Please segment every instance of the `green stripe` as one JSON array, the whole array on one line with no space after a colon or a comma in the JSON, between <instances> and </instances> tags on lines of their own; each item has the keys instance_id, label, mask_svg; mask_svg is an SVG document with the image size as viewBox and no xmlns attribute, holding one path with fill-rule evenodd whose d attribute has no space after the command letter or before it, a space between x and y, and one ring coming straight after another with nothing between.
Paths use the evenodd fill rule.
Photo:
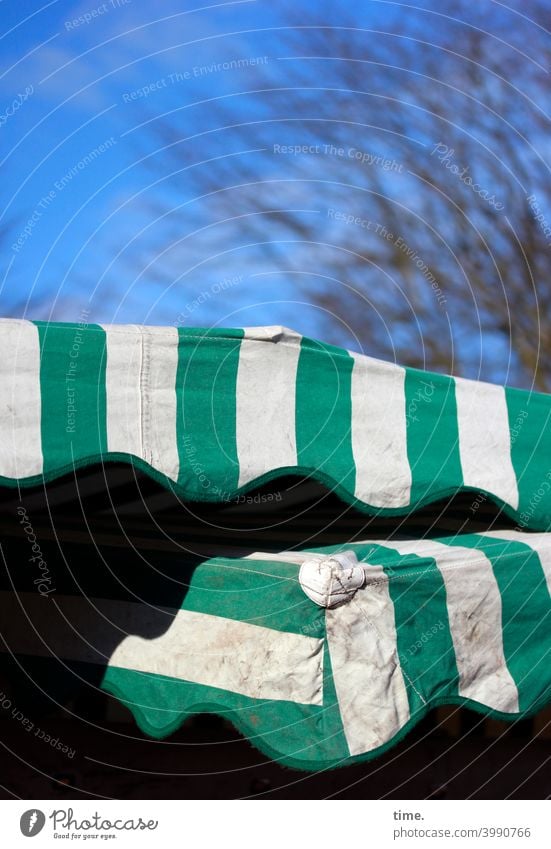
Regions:
<instances>
[{"instance_id":1,"label":"green stripe","mask_svg":"<svg viewBox=\"0 0 551 849\"><path fill-rule=\"evenodd\" d=\"M230 720L256 746L274 759L292 766L315 769L347 758L349 753L342 734L331 730L328 736L324 735L325 724L330 712L333 719L338 706L325 707L302 705L290 702L254 699L225 690L178 680L150 673L144 674L108 666L101 688L113 693L130 708L143 732L158 738L165 737L179 727L186 715L201 712L214 712Z\"/></svg>"},{"instance_id":2,"label":"green stripe","mask_svg":"<svg viewBox=\"0 0 551 849\"><path fill-rule=\"evenodd\" d=\"M373 546L374 550L369 558L372 562L381 564L389 580L389 592L394 606L397 636L397 649L408 694L411 716L423 709L425 701L446 696L457 696L459 679L454 649L449 625L444 581L433 558L419 556L414 554L402 555L383 546Z\"/></svg>"},{"instance_id":3,"label":"green stripe","mask_svg":"<svg viewBox=\"0 0 551 849\"><path fill-rule=\"evenodd\" d=\"M303 592L298 579L298 565L273 561L235 560L227 558L215 558L201 565L194 573L189 590L182 605L185 609L238 620L279 631L290 632L320 639L324 634L324 611L312 603Z\"/></svg>"},{"instance_id":4,"label":"green stripe","mask_svg":"<svg viewBox=\"0 0 551 849\"><path fill-rule=\"evenodd\" d=\"M400 555L394 550L368 541L360 544L349 544L319 548L314 550L327 555L344 549L354 551L359 561L381 565L389 580L389 593L394 606L397 635L397 648L407 690L411 716L424 708L423 702L446 696L457 697L459 678L447 610L445 584L433 557L422 557L415 554Z\"/></svg>"},{"instance_id":5,"label":"green stripe","mask_svg":"<svg viewBox=\"0 0 551 849\"><path fill-rule=\"evenodd\" d=\"M99 325L58 324L37 321L41 356L40 377L42 406L41 425L45 473L76 463L86 457L102 455L107 452L105 375L106 359L105 353L106 347L105 333Z\"/></svg>"},{"instance_id":6,"label":"green stripe","mask_svg":"<svg viewBox=\"0 0 551 849\"><path fill-rule=\"evenodd\" d=\"M511 457L519 488L519 524L523 527L535 527L544 530L551 526L551 408L549 396L536 393L531 394L520 390L506 388L506 396L511 436Z\"/></svg>"},{"instance_id":7,"label":"green stripe","mask_svg":"<svg viewBox=\"0 0 551 849\"><path fill-rule=\"evenodd\" d=\"M298 465L317 471L331 478L335 483L353 493L355 488L355 469L351 439L351 378L354 361L348 354L344 358L341 350L303 338L298 365L296 383L296 437Z\"/></svg>"},{"instance_id":8,"label":"green stripe","mask_svg":"<svg viewBox=\"0 0 551 849\"><path fill-rule=\"evenodd\" d=\"M177 397L177 439L180 462L178 483L186 488L188 494L198 499L216 498L219 502L228 499L237 488L239 475L236 436L236 385L240 346L243 330L212 329L207 331L191 328L179 328L179 345L176 393Z\"/></svg>"},{"instance_id":9,"label":"green stripe","mask_svg":"<svg viewBox=\"0 0 551 849\"><path fill-rule=\"evenodd\" d=\"M438 494L443 496L464 485L460 461L454 380L450 377L425 373L414 369L406 369L405 391L408 456L412 472L411 503L415 504L420 500L424 502L434 499Z\"/></svg>"},{"instance_id":10,"label":"green stripe","mask_svg":"<svg viewBox=\"0 0 551 849\"><path fill-rule=\"evenodd\" d=\"M538 555L529 546L522 543L499 540L477 536L476 545L491 561L502 599L503 643L505 659L509 670L518 688L520 712L528 710L550 689L548 670L551 664L551 614L549 593L544 574ZM458 539L457 544L465 544L465 540Z\"/></svg>"}]
</instances>

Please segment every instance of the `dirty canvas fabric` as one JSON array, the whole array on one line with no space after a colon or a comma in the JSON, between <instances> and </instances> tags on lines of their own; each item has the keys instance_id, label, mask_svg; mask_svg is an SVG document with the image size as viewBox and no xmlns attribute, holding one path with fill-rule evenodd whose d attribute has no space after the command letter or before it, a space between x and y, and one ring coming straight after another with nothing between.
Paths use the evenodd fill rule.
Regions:
<instances>
[{"instance_id":1,"label":"dirty canvas fabric","mask_svg":"<svg viewBox=\"0 0 551 849\"><path fill-rule=\"evenodd\" d=\"M85 598L60 585L53 605L31 592L18 592L15 616L12 593L0 592L3 650L102 666L101 686L129 706L142 730L154 737L165 738L191 714L208 710L230 719L259 749L278 761L303 769L330 767L372 758L392 746L435 705L464 704L484 714L511 720L530 715L548 702L551 688L551 542L549 535L504 531L428 540L370 541L315 550L275 553L254 552L242 559L216 557L196 567L179 609L152 600L147 606L105 597L105 584L91 585ZM309 600L299 579L301 564L317 559L322 563L344 551L365 569L365 584L334 608L323 608Z\"/></svg>"}]
</instances>

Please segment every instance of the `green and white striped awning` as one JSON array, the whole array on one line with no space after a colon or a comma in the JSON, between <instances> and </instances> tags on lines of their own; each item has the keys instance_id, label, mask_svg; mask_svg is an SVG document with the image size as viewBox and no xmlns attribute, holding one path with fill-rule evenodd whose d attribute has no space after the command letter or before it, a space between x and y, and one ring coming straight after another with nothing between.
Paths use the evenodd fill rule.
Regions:
<instances>
[{"instance_id":1,"label":"green and white striped awning","mask_svg":"<svg viewBox=\"0 0 551 849\"><path fill-rule=\"evenodd\" d=\"M5 484L37 482L98 460L128 460L177 490L186 499L220 501L284 473L311 475L357 506L371 511L404 512L464 489L487 495L524 526L544 530L551 524L551 403L548 396L405 368L315 342L281 327L206 330L166 327L74 325L6 320L0 324L0 481Z\"/></svg>"},{"instance_id":2,"label":"green and white striped awning","mask_svg":"<svg viewBox=\"0 0 551 849\"><path fill-rule=\"evenodd\" d=\"M343 540L332 547L207 558L194 569L182 600L132 604L98 585L83 598L59 584L48 602L34 591L0 592L2 643L13 653L54 656L106 666L102 686L129 705L142 729L157 737L167 736L191 713L206 710L228 716L259 748L280 761L306 769L341 764L376 755L397 741L434 705L465 704L481 712L508 719L529 715L548 703L551 687L551 514L551 399L547 396L404 368L312 341L280 327L225 330L52 324L6 320L0 322L0 483L26 487L86 465L113 460L132 463L187 500L223 502L285 473L313 477L367 513L402 514L464 490L473 492L472 511L482 498L493 501L516 525L515 529L420 539ZM112 622L120 635L106 658L94 638ZM48 619L49 643L36 638ZM155 629L145 627L154 609Z\"/></svg>"},{"instance_id":3,"label":"green and white striped awning","mask_svg":"<svg viewBox=\"0 0 551 849\"><path fill-rule=\"evenodd\" d=\"M89 575L86 596L76 595L68 576L56 575L56 591L47 601L31 589L0 593L2 652L105 666L102 685L129 707L143 731L161 739L176 729L190 714L205 711L225 716L268 756L295 767L313 770L375 756L397 742L429 709L438 705L465 704L483 714L510 720L534 713L548 702L551 686L551 538L546 534L517 532L513 530L440 539L406 541L372 540L306 552L254 553L241 559L215 557L178 577L189 585L178 608L154 591L147 604L117 599L124 576L124 560L119 551L120 571L110 581ZM365 573L365 583L340 606L324 608L309 600L299 576L304 563L326 564L342 550L354 552ZM10 580L17 585L21 560L11 568ZM172 571L175 597L178 588L177 571Z\"/></svg>"}]
</instances>

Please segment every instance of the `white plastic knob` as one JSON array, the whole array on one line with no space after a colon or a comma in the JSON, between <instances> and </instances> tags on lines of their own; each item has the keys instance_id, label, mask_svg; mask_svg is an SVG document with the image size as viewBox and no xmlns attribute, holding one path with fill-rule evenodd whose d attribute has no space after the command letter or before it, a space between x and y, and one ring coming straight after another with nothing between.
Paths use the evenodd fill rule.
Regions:
<instances>
[{"instance_id":1,"label":"white plastic knob","mask_svg":"<svg viewBox=\"0 0 551 849\"><path fill-rule=\"evenodd\" d=\"M356 555L353 551L344 551L325 558L311 559L303 562L299 571L299 581L303 590L307 596L319 606L327 608L331 608L349 600L365 584L366 574L363 567L358 561Z\"/></svg>"}]
</instances>

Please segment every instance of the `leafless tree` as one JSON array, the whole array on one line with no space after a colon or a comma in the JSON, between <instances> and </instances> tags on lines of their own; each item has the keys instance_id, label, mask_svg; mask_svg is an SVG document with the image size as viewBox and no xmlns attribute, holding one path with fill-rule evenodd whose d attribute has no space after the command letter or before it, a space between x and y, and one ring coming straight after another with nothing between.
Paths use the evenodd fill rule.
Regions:
<instances>
[{"instance_id":1,"label":"leafless tree","mask_svg":"<svg viewBox=\"0 0 551 849\"><path fill-rule=\"evenodd\" d=\"M239 77L240 89L224 90L207 104L188 104L147 124L161 142L163 167L177 171L187 194L195 196L193 227L186 211L172 213L166 235L169 244L178 232L201 231L183 241L194 263L219 252L221 268L228 270L239 253L252 273L279 274L294 285L297 299L309 300L320 308L325 339L342 344L354 335L367 353L414 365L551 391L551 274L551 182L548 162L550 34L545 30L546 6L531 2L512 12L495 3L469 4L448 0L425 14L382 14L380 24L366 23L363 4L321 4L299 18L290 5L285 8L281 29L271 33L269 59ZM189 133L190 110L195 112L194 134ZM263 35L257 33L258 54L263 53Z\"/></svg>"}]
</instances>

